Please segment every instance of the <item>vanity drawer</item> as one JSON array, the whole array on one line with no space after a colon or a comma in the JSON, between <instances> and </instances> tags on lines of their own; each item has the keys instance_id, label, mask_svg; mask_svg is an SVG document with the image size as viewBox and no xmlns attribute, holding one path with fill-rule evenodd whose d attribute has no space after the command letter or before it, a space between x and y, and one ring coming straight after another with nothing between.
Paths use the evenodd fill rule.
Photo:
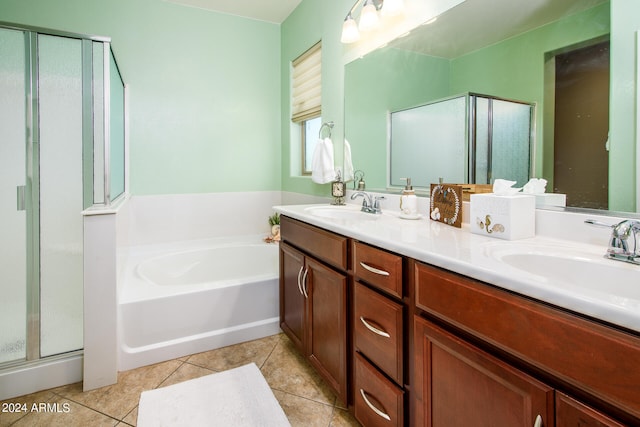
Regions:
<instances>
[{"instance_id":1,"label":"vanity drawer","mask_svg":"<svg viewBox=\"0 0 640 427\"><path fill-rule=\"evenodd\" d=\"M354 261L353 266L354 274L357 278L397 297L402 298L402 257L367 245L359 242L353 241L353 257Z\"/></svg>"},{"instance_id":2,"label":"vanity drawer","mask_svg":"<svg viewBox=\"0 0 640 427\"><path fill-rule=\"evenodd\" d=\"M354 347L375 364L398 384L403 384L402 346L403 332L402 305L397 303L360 283L356 282L354 286Z\"/></svg>"},{"instance_id":3,"label":"vanity drawer","mask_svg":"<svg viewBox=\"0 0 640 427\"><path fill-rule=\"evenodd\" d=\"M368 427L387 426L404 426L404 392L380 373L360 355L356 353L355 361L354 390L354 411L356 419L363 425Z\"/></svg>"},{"instance_id":4,"label":"vanity drawer","mask_svg":"<svg viewBox=\"0 0 640 427\"><path fill-rule=\"evenodd\" d=\"M561 426L596 427L624 427L623 425L604 414L586 405L561 392L555 391L556 419L556 425Z\"/></svg>"},{"instance_id":5,"label":"vanity drawer","mask_svg":"<svg viewBox=\"0 0 640 427\"><path fill-rule=\"evenodd\" d=\"M347 238L299 221L283 216L280 223L282 240L290 243L298 248L311 254L315 257L324 261L342 270L347 270Z\"/></svg>"}]
</instances>

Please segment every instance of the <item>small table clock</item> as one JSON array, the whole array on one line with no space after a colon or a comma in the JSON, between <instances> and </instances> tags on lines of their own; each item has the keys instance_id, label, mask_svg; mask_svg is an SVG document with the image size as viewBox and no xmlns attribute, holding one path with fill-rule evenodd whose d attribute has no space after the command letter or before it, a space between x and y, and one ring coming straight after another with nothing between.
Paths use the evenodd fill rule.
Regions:
<instances>
[{"instance_id":1,"label":"small table clock","mask_svg":"<svg viewBox=\"0 0 640 427\"><path fill-rule=\"evenodd\" d=\"M331 182L331 194L334 199L332 203L334 205L345 205L344 199L345 193L345 183L341 179L339 175L336 181Z\"/></svg>"}]
</instances>

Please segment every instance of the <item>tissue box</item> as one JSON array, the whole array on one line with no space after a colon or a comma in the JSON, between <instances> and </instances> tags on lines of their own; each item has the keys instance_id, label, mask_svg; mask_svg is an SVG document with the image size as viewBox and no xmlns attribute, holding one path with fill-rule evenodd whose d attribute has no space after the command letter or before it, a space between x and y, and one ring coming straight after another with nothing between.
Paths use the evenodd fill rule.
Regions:
<instances>
[{"instance_id":1,"label":"tissue box","mask_svg":"<svg viewBox=\"0 0 640 427\"><path fill-rule=\"evenodd\" d=\"M470 199L470 215L469 220L472 233L508 240L522 239L535 236L535 212L536 198L532 195L521 194L506 196L499 196L491 194L471 194Z\"/></svg>"}]
</instances>

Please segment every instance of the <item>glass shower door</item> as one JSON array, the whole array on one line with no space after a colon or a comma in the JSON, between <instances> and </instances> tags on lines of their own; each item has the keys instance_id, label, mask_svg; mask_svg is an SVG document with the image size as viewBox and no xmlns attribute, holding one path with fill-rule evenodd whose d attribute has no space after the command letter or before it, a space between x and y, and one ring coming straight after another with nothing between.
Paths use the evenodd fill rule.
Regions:
<instances>
[{"instance_id":1,"label":"glass shower door","mask_svg":"<svg viewBox=\"0 0 640 427\"><path fill-rule=\"evenodd\" d=\"M39 157L40 198L40 358L83 348L83 223L81 213L83 209L83 79L82 40L63 37L38 34Z\"/></svg>"},{"instance_id":2,"label":"glass shower door","mask_svg":"<svg viewBox=\"0 0 640 427\"><path fill-rule=\"evenodd\" d=\"M26 164L27 160L25 143L26 139L25 70L25 34L21 31L0 29L0 101L0 237L0 269L2 276L0 283L0 357L0 363L26 359L27 291L27 257Z\"/></svg>"},{"instance_id":3,"label":"glass shower door","mask_svg":"<svg viewBox=\"0 0 640 427\"><path fill-rule=\"evenodd\" d=\"M91 79L90 73L83 72L82 40L66 37L37 34L28 31L0 28L0 338L0 364L10 364L78 350L83 347L83 193L83 95L83 77Z\"/></svg>"},{"instance_id":4,"label":"glass shower door","mask_svg":"<svg viewBox=\"0 0 640 427\"><path fill-rule=\"evenodd\" d=\"M494 99L492 103L493 112L492 129L493 136L491 149L492 177L508 179L517 182L516 186L521 187L528 182L530 175L531 125L532 121L532 105Z\"/></svg>"},{"instance_id":5,"label":"glass shower door","mask_svg":"<svg viewBox=\"0 0 640 427\"><path fill-rule=\"evenodd\" d=\"M517 182L516 186L520 187L527 183L530 173L530 161L532 121L532 105L525 103L500 99L478 95L472 95L471 100L474 119L473 138L473 155L475 160L472 165L472 174L477 184L491 184L496 179L505 179Z\"/></svg>"}]
</instances>

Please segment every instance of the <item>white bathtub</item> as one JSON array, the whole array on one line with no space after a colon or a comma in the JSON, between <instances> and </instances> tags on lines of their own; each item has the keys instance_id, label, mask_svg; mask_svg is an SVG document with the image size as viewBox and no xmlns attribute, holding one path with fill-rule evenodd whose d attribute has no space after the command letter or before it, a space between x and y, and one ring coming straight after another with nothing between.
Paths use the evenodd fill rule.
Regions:
<instances>
[{"instance_id":1,"label":"white bathtub","mask_svg":"<svg viewBox=\"0 0 640 427\"><path fill-rule=\"evenodd\" d=\"M260 235L167 244L130 248L127 255L123 255L118 290L118 328L119 342L118 369L122 371L224 346L279 333L278 245L264 243Z\"/></svg>"}]
</instances>

